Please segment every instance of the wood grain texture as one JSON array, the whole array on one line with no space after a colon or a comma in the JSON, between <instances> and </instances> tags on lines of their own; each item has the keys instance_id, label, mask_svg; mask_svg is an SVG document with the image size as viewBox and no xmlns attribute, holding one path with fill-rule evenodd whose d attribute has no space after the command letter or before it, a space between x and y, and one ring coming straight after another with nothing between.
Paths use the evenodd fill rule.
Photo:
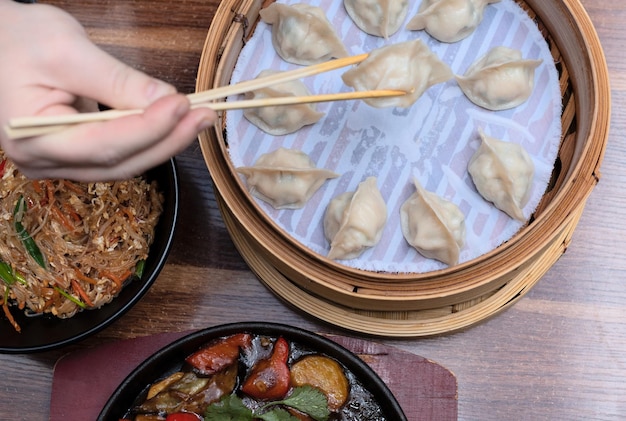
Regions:
<instances>
[{"instance_id":1,"label":"wood grain texture","mask_svg":"<svg viewBox=\"0 0 626 421\"><path fill-rule=\"evenodd\" d=\"M458 412L460 420L617 420L626 418L626 263L623 240L626 236L626 137L626 56L622 51L626 41L626 5L619 1L582 0L603 44L610 72L613 108L611 131L598 185L592 192L568 250L529 293L508 310L469 330L446 336L415 340L383 340L385 344L396 346L432 360L450 369L458 379ZM261 320L287 323L318 331L341 333L331 326L312 320L275 297L251 273L233 246L217 208L212 183L198 146L194 144L181 154L178 160L182 183L182 205L180 223L168 265L147 295L119 321L85 342L65 349L36 355L0 355L3 374L0 383L0 419L48 420L54 363L65 353L117 340L162 332L184 331L232 321ZM44 2L59 5L75 15L102 48L137 68L173 83L184 93L193 92L200 51L219 0L57 0Z\"/></svg>"}]
</instances>

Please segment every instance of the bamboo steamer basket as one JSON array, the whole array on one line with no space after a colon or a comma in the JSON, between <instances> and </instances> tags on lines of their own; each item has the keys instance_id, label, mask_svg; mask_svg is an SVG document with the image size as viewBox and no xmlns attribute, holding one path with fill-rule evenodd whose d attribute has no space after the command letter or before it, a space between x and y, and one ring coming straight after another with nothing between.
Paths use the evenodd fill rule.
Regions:
<instances>
[{"instance_id":1,"label":"bamboo steamer basket","mask_svg":"<svg viewBox=\"0 0 626 421\"><path fill-rule=\"evenodd\" d=\"M382 336L415 337L442 334L466 328L504 310L518 300L539 280L567 249L588 197L600 178L599 170L607 143L610 115L610 91L607 67L598 37L582 5L576 0L515 0L537 24L549 46L558 70L563 103L561 143L549 186L528 224L508 241L490 252L468 262L441 270L424 273L381 273L350 268L312 252L277 226L251 198L228 157L225 114L221 115L215 127L200 134L200 146L215 187L220 210L233 241L245 260L263 283L287 303L321 320L353 331ZM200 62L196 90L201 91L228 84L239 54L247 39L252 36L261 9L269 0L223 0L209 29Z\"/></svg>"}]
</instances>

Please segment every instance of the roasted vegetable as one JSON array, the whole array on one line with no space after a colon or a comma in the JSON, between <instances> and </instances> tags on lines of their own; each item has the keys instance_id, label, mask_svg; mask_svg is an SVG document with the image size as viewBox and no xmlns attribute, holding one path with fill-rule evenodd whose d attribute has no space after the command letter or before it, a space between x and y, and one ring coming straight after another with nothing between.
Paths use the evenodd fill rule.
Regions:
<instances>
[{"instance_id":1,"label":"roasted vegetable","mask_svg":"<svg viewBox=\"0 0 626 421\"><path fill-rule=\"evenodd\" d=\"M259 361L253 368L250 374L246 379L241 389L246 394L260 400L274 400L283 398L287 393L290 387L289 370L287 363L289 355L289 345L285 339L281 337L276 340L272 354L270 358Z\"/></svg>"},{"instance_id":2,"label":"roasted vegetable","mask_svg":"<svg viewBox=\"0 0 626 421\"><path fill-rule=\"evenodd\" d=\"M177 413L170 414L166 417L166 421L201 421L202 419L197 415L192 413L184 412L181 412Z\"/></svg>"},{"instance_id":3,"label":"roasted vegetable","mask_svg":"<svg viewBox=\"0 0 626 421\"><path fill-rule=\"evenodd\" d=\"M233 364L221 372L208 377L200 377L192 372L187 372L178 380L170 384L154 396L133 409L134 413L152 414L163 413L171 414L178 412L187 412L202 413L208 405L219 400L224 396L230 394L235 388L237 376L237 364Z\"/></svg>"},{"instance_id":4,"label":"roasted vegetable","mask_svg":"<svg viewBox=\"0 0 626 421\"><path fill-rule=\"evenodd\" d=\"M186 358L186 362L193 366L194 369L206 376L216 373L233 364L238 359L239 355L240 349L249 347L251 343L251 335L243 333L225 338L219 342L204 348L198 351Z\"/></svg>"},{"instance_id":5,"label":"roasted vegetable","mask_svg":"<svg viewBox=\"0 0 626 421\"><path fill-rule=\"evenodd\" d=\"M336 410L343 406L347 399L349 394L349 382L341 366L334 360L328 357L320 355L310 355L301 359L292 365L291 370L291 381L294 386L299 386L310 385L319 389L325 394L328 400L328 405L331 410Z\"/></svg>"},{"instance_id":6,"label":"roasted vegetable","mask_svg":"<svg viewBox=\"0 0 626 421\"><path fill-rule=\"evenodd\" d=\"M179 381L183 378L185 373L180 371L174 373L166 378L152 385L149 389L147 394L146 399L151 399L169 387L173 384Z\"/></svg>"}]
</instances>

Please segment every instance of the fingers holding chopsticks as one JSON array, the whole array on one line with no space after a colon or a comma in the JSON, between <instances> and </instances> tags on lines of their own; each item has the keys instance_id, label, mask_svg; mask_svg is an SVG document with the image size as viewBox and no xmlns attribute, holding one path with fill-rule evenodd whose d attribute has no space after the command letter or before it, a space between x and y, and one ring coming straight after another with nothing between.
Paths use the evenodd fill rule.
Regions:
<instances>
[{"instance_id":1,"label":"fingers holding chopsticks","mask_svg":"<svg viewBox=\"0 0 626 421\"><path fill-rule=\"evenodd\" d=\"M138 174L165 161L180 152L196 139L197 133L213 124L216 118L215 111L204 108L192 110L187 98L182 95L170 95L159 100L145 109L144 113L118 118L110 121L80 124L46 135L22 139L13 143L12 158L26 175L33 178L66 178L81 181L124 179Z\"/></svg>"},{"instance_id":2,"label":"fingers holding chopsticks","mask_svg":"<svg viewBox=\"0 0 626 421\"><path fill-rule=\"evenodd\" d=\"M80 24L72 17L60 9L44 4L22 5L14 2L0 1L0 50L7 59L0 61L0 125L4 126L13 118L18 116L39 117L78 115L85 111L76 105L77 100L86 97L112 107L122 109L135 108L142 109L141 115L132 115L113 121L88 123L42 133L38 131L17 140L0 129L0 146L26 175L35 178L67 178L86 181L96 181L127 178L165 161L195 140L199 130L215 121L216 113L208 109L191 110L188 97L174 94L176 89L170 85L131 68L103 51L89 40Z\"/></svg>"}]
</instances>

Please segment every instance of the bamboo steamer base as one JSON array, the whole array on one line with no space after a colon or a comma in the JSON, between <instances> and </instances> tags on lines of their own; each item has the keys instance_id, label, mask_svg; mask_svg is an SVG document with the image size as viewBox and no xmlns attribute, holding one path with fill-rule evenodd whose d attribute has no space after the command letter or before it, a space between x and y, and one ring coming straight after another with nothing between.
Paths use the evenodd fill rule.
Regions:
<instances>
[{"instance_id":1,"label":"bamboo steamer base","mask_svg":"<svg viewBox=\"0 0 626 421\"><path fill-rule=\"evenodd\" d=\"M501 312L522 298L564 252L570 240L570 233L578 221L572 221L571 229L564 229L541 257L520 271L504 285L472 300L444 306L421 310L393 311L371 311L352 308L329 300L301 287L285 276L266 258L262 247L246 231L237 221L220 196L216 194L225 223L235 245L246 262L266 287L288 304L320 320L345 329L374 336L391 337L425 337L450 333L465 329Z\"/></svg>"},{"instance_id":2,"label":"bamboo steamer base","mask_svg":"<svg viewBox=\"0 0 626 421\"><path fill-rule=\"evenodd\" d=\"M596 33L579 0L516 0L536 22L549 45L559 72L563 102L561 143L551 182L529 224L505 244L477 259L445 270L422 274L399 274L368 272L352 269L312 253L278 228L253 200L229 160L225 116L221 114L215 128L200 134L200 146L215 186L215 193L227 228L240 253L265 286L290 305L318 319L349 330L378 336L415 337L437 335L464 329L488 318L509 307L527 293L566 250L589 195L600 178L599 169L605 149L610 118L610 89L605 59ZM228 84L242 47L254 31L261 7L272 0L223 0L208 32L199 68L196 90L201 91Z\"/></svg>"}]
</instances>

